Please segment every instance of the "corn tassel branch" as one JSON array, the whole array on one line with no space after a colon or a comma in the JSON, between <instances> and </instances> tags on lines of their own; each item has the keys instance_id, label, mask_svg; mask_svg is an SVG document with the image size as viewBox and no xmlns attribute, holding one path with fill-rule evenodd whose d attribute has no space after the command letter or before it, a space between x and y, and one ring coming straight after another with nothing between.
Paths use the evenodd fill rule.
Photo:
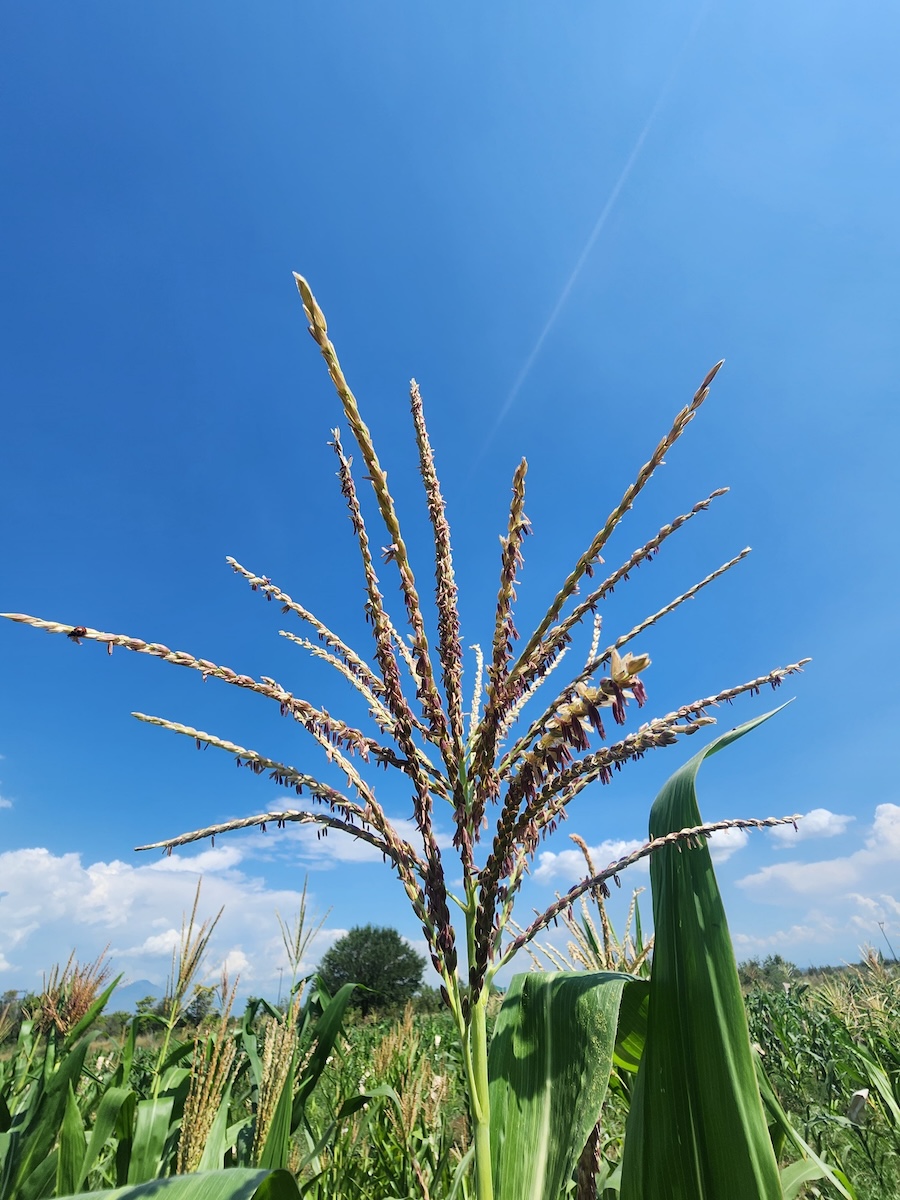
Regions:
<instances>
[{"instance_id":1,"label":"corn tassel branch","mask_svg":"<svg viewBox=\"0 0 900 1200\"><path fill-rule=\"evenodd\" d=\"M386 539L384 561L399 577L409 644L386 608L350 459L335 429L331 443L361 565L375 647L370 661L281 588L229 557L228 564L250 587L305 623L320 641L281 631L334 669L366 700L378 737L345 722L265 677L255 679L200 657L132 637L8 612L7 619L80 642L92 641L157 658L268 698L307 730L328 762L344 773L346 792L260 752L189 726L135 712L137 719L231 754L239 764L310 800L306 808L276 808L149 843L141 848L166 850L241 829L298 824L363 841L381 853L395 870L423 931L459 1034L470 1099L478 1200L492 1200L486 1009L487 986L498 969L583 894L601 892L626 866L673 844L693 845L721 828L763 828L795 818L727 821L675 830L584 879L511 939L513 904L538 846L589 784L603 784L649 750L673 744L713 722L708 710L801 670L806 658L650 720L603 747L608 716L619 727L648 702L649 655L624 648L747 557L745 549L599 652L602 601L681 529L727 491L721 487L658 530L584 598L570 607L584 578L592 577L614 532L705 401L721 362L711 370L571 570L517 655L516 588L529 521L524 512L526 462L515 471L507 530L501 539L500 582L487 655L474 645L475 676L469 713L463 711L463 646L449 526L418 385L411 381L410 404L427 512L433 536L436 643L432 647L409 552L381 462L330 339L324 315L304 277L296 276L303 309L365 466ZM585 666L535 718L526 715L538 690L558 666L587 615L593 617ZM367 772L377 766L399 771L411 802L417 845L400 836ZM458 939L449 915L446 856L438 826L439 813L453 811L454 880L462 872L461 906L465 927ZM493 818L494 830L485 850L480 839Z\"/></svg>"}]
</instances>

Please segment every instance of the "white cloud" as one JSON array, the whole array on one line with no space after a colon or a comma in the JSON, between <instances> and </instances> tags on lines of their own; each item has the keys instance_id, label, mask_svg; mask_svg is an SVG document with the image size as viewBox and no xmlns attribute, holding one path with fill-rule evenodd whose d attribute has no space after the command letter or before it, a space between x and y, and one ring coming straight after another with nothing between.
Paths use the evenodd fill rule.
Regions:
<instances>
[{"instance_id":1,"label":"white cloud","mask_svg":"<svg viewBox=\"0 0 900 1200\"><path fill-rule=\"evenodd\" d=\"M190 856L190 869L196 873L206 875L219 871L224 871L236 866L245 858L245 849L237 843L233 842L219 847L212 847ZM175 854L158 860L154 865L156 870L182 872L185 868L185 860Z\"/></svg>"},{"instance_id":2,"label":"white cloud","mask_svg":"<svg viewBox=\"0 0 900 1200\"><path fill-rule=\"evenodd\" d=\"M792 925L765 935L756 935L739 932L731 935L737 957L754 956L761 952L775 951L790 957L792 953L800 957L808 957L805 953L810 946L828 946L841 931L835 923L823 918L820 913L818 921Z\"/></svg>"},{"instance_id":3,"label":"white cloud","mask_svg":"<svg viewBox=\"0 0 900 1200\"><path fill-rule=\"evenodd\" d=\"M224 906L224 912L211 938L206 965L206 979L215 979L225 963L232 978L240 972L242 984L260 987L278 985L278 968L288 966L275 915L276 909L288 920L301 904L299 891L273 888L237 867L245 858L245 848L239 843L203 851L194 857L181 854L133 865L120 861L83 863L80 854L56 855L39 846L0 853L0 987L30 988L55 961L65 961L73 948L81 961L90 961L108 945L113 964L126 972L126 980L144 978L162 986L168 973L173 949L179 942L184 914L190 912L200 871L204 872L197 920L211 918ZM321 931L309 953L310 963L316 961L336 936L334 931Z\"/></svg>"},{"instance_id":4,"label":"white cloud","mask_svg":"<svg viewBox=\"0 0 900 1200\"><path fill-rule=\"evenodd\" d=\"M845 833L849 824L856 819L852 816L838 814L824 808L815 808L806 813L798 823L796 831L792 825L784 825L776 826L768 830L768 837L783 848L789 848L802 841L817 838L829 838Z\"/></svg>"},{"instance_id":5,"label":"white cloud","mask_svg":"<svg viewBox=\"0 0 900 1200\"><path fill-rule=\"evenodd\" d=\"M757 903L781 907L789 911L798 922L790 929L766 937L763 944L771 946L789 945L791 938L800 945L834 944L839 941L847 947L879 941L883 935L890 939L900 935L900 805L885 803L877 806L862 847L842 855L805 862L796 859L769 864L738 881L737 885L746 897ZM823 816L822 823L826 828L831 825Z\"/></svg>"},{"instance_id":6,"label":"white cloud","mask_svg":"<svg viewBox=\"0 0 900 1200\"><path fill-rule=\"evenodd\" d=\"M839 891L845 895L851 890L879 890L879 880L895 886L900 866L900 806L889 803L877 805L872 826L863 848L842 856L811 862L790 861L769 865L739 881L739 886L763 900L778 902L792 895L829 896Z\"/></svg>"},{"instance_id":7,"label":"white cloud","mask_svg":"<svg viewBox=\"0 0 900 1200\"><path fill-rule=\"evenodd\" d=\"M721 864L728 860L734 854L744 848L749 840L749 833L744 829L734 827L714 832L708 839L708 844L713 864Z\"/></svg>"},{"instance_id":8,"label":"white cloud","mask_svg":"<svg viewBox=\"0 0 900 1200\"><path fill-rule=\"evenodd\" d=\"M580 850L568 849L559 852L543 851L538 855L538 866L533 872L534 878L545 884L557 879L562 879L571 884L587 876L587 868L584 856ZM601 871L609 864L641 848L645 843L639 840L612 840L608 839L595 846L588 848L597 871ZM640 869L646 872L649 868L649 859L643 859L638 862L633 869Z\"/></svg>"},{"instance_id":9,"label":"white cloud","mask_svg":"<svg viewBox=\"0 0 900 1200\"><path fill-rule=\"evenodd\" d=\"M153 957L161 955L169 959L180 942L181 936L180 930L173 927L160 934L149 935L140 945L117 949L117 958L144 957Z\"/></svg>"},{"instance_id":10,"label":"white cloud","mask_svg":"<svg viewBox=\"0 0 900 1200\"><path fill-rule=\"evenodd\" d=\"M545 884L560 880L570 885L586 877L587 873L586 863L582 852L576 849L568 849L557 852L543 850L538 856L538 864L532 873L535 879ZM588 848L597 871L641 848L646 842L635 839L607 839L597 845ZM746 845L750 837L745 830L735 828L716 832L709 839L708 844L714 863L721 864ZM635 863L629 870L649 873L649 856Z\"/></svg>"},{"instance_id":11,"label":"white cloud","mask_svg":"<svg viewBox=\"0 0 900 1200\"><path fill-rule=\"evenodd\" d=\"M13 801L10 799L0 794L0 809L11 808L13 807Z\"/></svg>"}]
</instances>

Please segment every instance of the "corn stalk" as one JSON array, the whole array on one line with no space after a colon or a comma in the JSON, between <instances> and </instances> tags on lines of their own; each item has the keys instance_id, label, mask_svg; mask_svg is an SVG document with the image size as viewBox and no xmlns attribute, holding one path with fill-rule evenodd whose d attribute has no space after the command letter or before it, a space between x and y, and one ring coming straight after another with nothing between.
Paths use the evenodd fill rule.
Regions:
<instances>
[{"instance_id":1,"label":"corn stalk","mask_svg":"<svg viewBox=\"0 0 900 1200\"><path fill-rule=\"evenodd\" d=\"M491 1121L486 1004L496 972L586 891L607 887L627 865L663 847L704 837L717 828L755 826L757 821L733 821L673 830L579 883L521 932L510 925L515 901L535 852L587 786L610 784L615 774L653 749L675 744L713 721L710 710L743 694L778 686L808 660L767 671L746 682L686 703L609 741L606 735L646 703L649 656L626 647L747 557L745 549L600 650L599 617L607 595L728 490L719 488L664 526L596 586L592 582L610 538L704 403L721 362L710 371L564 579L535 628L520 646L514 612L523 545L531 527L525 512L526 462L514 472L507 530L501 541L500 577L489 648L477 651L478 681L466 723L462 685L464 658L449 526L417 383L410 384L410 406L434 547L436 638L430 639L417 580L385 471L329 336L327 322L305 278L295 276L309 330L321 354L362 461L386 542L381 557L399 581L403 612L399 620L388 612L352 463L335 429L332 444L366 589L366 614L374 634L371 655L365 656L273 582L230 559L231 567L247 584L316 632L318 644L284 630L286 636L336 669L367 703L373 728L361 730L290 692L269 676L256 679L227 666L136 637L10 613L7 618L79 642L90 641L154 657L275 702L282 715L297 721L346 780L343 789L253 748L186 724L135 712L136 718L219 749L302 800L263 813L169 837L140 848L165 850L233 830L300 823L359 839L378 849L397 875L425 938L459 1037L468 1081L478 1199L493 1200L496 1179L491 1157ZM368 766L398 770L412 798L416 834L403 837L382 806ZM592 631L587 659L537 715L529 716L536 693L554 674L586 618ZM440 847L437 827L448 820L453 830L453 854ZM450 903L462 910L461 929L451 921ZM459 894L450 894L447 881L462 876ZM768 817L765 824L794 820Z\"/></svg>"}]
</instances>

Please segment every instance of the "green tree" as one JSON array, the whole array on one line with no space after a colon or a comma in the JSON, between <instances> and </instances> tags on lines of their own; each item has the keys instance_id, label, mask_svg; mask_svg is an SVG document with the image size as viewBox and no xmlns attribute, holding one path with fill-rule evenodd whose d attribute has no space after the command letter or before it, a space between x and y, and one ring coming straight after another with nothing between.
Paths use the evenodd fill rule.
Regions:
<instances>
[{"instance_id":1,"label":"green tree","mask_svg":"<svg viewBox=\"0 0 900 1200\"><path fill-rule=\"evenodd\" d=\"M185 1024L198 1029L206 1017L213 1013L216 987L208 985L195 984L192 997L185 1007L183 1013L183 1020Z\"/></svg>"},{"instance_id":2,"label":"green tree","mask_svg":"<svg viewBox=\"0 0 900 1200\"><path fill-rule=\"evenodd\" d=\"M367 925L353 928L333 945L321 960L318 971L332 995L347 982L362 985L355 994L354 1003L365 1015L373 1009L405 1004L420 987L426 960L408 945L394 928Z\"/></svg>"}]
</instances>

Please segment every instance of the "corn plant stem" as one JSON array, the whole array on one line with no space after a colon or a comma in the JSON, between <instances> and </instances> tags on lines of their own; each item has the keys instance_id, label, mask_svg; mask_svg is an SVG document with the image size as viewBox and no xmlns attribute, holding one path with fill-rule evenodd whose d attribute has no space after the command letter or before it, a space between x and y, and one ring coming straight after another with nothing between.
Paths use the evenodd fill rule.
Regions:
<instances>
[{"instance_id":1,"label":"corn plant stem","mask_svg":"<svg viewBox=\"0 0 900 1200\"><path fill-rule=\"evenodd\" d=\"M463 1057L466 1074L475 1161L476 1200L493 1200L493 1183L490 1138L490 1105L487 1062L488 1047L487 1042L486 1008L488 989L483 989L474 1005L467 1009L465 1016L467 1027L463 1032ZM469 968L476 964L477 883L473 877L466 880L467 905L466 910L466 938Z\"/></svg>"},{"instance_id":2,"label":"corn plant stem","mask_svg":"<svg viewBox=\"0 0 900 1200\"><path fill-rule=\"evenodd\" d=\"M151 1097L155 1101L158 1097L162 1081L162 1067L166 1060L173 1030L178 1014L178 1003L173 997L173 1007L164 1030L163 1039L157 1060Z\"/></svg>"},{"instance_id":3,"label":"corn plant stem","mask_svg":"<svg viewBox=\"0 0 900 1200\"><path fill-rule=\"evenodd\" d=\"M493 1186L490 1135L490 1105L489 1096L486 1009L488 990L483 989L471 1012L472 1077L470 1085L473 1089L477 1107L473 1104L476 1187L477 1200L493 1200Z\"/></svg>"}]
</instances>

